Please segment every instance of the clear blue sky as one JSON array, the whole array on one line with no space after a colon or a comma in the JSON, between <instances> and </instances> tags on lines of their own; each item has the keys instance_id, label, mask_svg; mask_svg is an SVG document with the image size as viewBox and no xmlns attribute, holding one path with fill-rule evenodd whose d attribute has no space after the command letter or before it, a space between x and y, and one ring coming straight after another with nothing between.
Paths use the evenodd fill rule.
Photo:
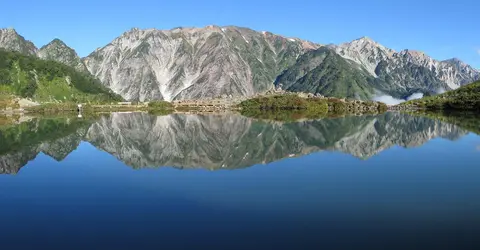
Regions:
<instances>
[{"instance_id":1,"label":"clear blue sky","mask_svg":"<svg viewBox=\"0 0 480 250\"><path fill-rule=\"evenodd\" d=\"M437 59L445 59L457 57L480 69L480 23L479 19L480 1L474 0L441 1L427 0L338 0L334 1L306 0L275 1L271 0L253 0L233 1L225 0L183 1L139 0L132 1L112 0L46 0L42 1L26 0L22 1L1 1L0 27L13 27L26 38L40 47L54 38L59 38L75 49L81 56L85 56L98 47L102 47L131 27L168 29L180 26L194 26L201 27L211 24L244 26L259 30L265 30L282 35L298 37L320 43L338 43L352 40L364 36L368 36L386 46L398 50L406 48L420 50Z\"/></svg>"}]
</instances>

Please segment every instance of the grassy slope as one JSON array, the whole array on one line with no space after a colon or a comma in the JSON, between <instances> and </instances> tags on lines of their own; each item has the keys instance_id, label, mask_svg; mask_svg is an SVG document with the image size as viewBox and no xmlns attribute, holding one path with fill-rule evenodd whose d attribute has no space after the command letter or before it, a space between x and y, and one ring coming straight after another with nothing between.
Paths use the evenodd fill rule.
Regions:
<instances>
[{"instance_id":1,"label":"grassy slope","mask_svg":"<svg viewBox=\"0 0 480 250\"><path fill-rule=\"evenodd\" d=\"M446 110L450 109L455 110L480 110L480 81L478 81L473 83L463 86L455 90L446 92L438 95L426 97L420 99L412 100L398 105L406 107L411 106L429 110Z\"/></svg>"},{"instance_id":2,"label":"grassy slope","mask_svg":"<svg viewBox=\"0 0 480 250\"><path fill-rule=\"evenodd\" d=\"M295 94L285 94L283 95L264 96L262 97L254 98L241 102L239 105L242 114L251 117L278 120L294 120L302 118L317 118L325 116L332 116L355 113L380 113L385 112L387 108L385 104L371 101L352 101L333 98L304 98L300 97Z\"/></svg>"},{"instance_id":3,"label":"grassy slope","mask_svg":"<svg viewBox=\"0 0 480 250\"><path fill-rule=\"evenodd\" d=\"M123 99L106 88L97 80L87 74L81 73L70 67L54 61L50 61L42 60L38 58L0 49L0 97L5 100L7 96L16 96L30 99L40 102L88 102L99 103L123 100Z\"/></svg>"},{"instance_id":4,"label":"grassy slope","mask_svg":"<svg viewBox=\"0 0 480 250\"><path fill-rule=\"evenodd\" d=\"M309 52L299 57L296 64L284 71L277 79L275 83L277 86L281 84L283 88L290 91L301 92L319 93L326 96L342 98L344 97L367 100L371 98L374 92L373 87L376 84L375 79L366 72L356 67L329 48L323 47L317 50Z\"/></svg>"}]
</instances>

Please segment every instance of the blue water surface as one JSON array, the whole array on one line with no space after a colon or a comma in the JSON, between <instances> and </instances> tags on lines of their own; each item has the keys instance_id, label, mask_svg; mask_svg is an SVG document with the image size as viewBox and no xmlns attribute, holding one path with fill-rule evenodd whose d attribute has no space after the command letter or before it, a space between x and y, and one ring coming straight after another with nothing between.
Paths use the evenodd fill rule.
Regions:
<instances>
[{"instance_id":1,"label":"blue water surface","mask_svg":"<svg viewBox=\"0 0 480 250\"><path fill-rule=\"evenodd\" d=\"M472 132L456 139L433 138L422 145L409 148L393 146L365 159L334 150L321 150L296 157L280 159L272 162L234 170L180 169L167 166L133 169L112 154L96 147L84 139L64 160L58 161L42 152L24 166L15 174L0 175L0 238L4 249L195 249L203 248L228 249L359 249L476 249L480 224L480 137Z\"/></svg>"}]
</instances>

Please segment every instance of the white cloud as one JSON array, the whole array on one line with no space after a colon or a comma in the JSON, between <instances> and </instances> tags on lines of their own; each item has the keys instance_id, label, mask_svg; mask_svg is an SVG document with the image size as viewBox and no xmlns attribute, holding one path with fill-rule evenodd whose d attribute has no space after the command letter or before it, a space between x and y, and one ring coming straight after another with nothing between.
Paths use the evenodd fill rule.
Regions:
<instances>
[{"instance_id":1,"label":"white cloud","mask_svg":"<svg viewBox=\"0 0 480 250\"><path fill-rule=\"evenodd\" d=\"M407 99L407 101L417 99L423 98L424 94L422 93L413 93L411 96L407 97L406 101Z\"/></svg>"},{"instance_id":2,"label":"white cloud","mask_svg":"<svg viewBox=\"0 0 480 250\"><path fill-rule=\"evenodd\" d=\"M442 94L446 92L446 90L445 89L441 87L442 88L437 89L436 92L438 94Z\"/></svg>"},{"instance_id":3,"label":"white cloud","mask_svg":"<svg viewBox=\"0 0 480 250\"><path fill-rule=\"evenodd\" d=\"M406 101L411 100L423 98L424 94L422 93L413 93L413 94L409 96L405 99L398 99L393 97L389 95L382 95L376 96L371 100L382 102L388 105L396 105Z\"/></svg>"},{"instance_id":4,"label":"white cloud","mask_svg":"<svg viewBox=\"0 0 480 250\"><path fill-rule=\"evenodd\" d=\"M377 96L372 99L375 101L382 102L388 105L396 105L401 103L405 101L406 100L398 99L397 99L391 96L387 95L383 95L381 96Z\"/></svg>"}]
</instances>

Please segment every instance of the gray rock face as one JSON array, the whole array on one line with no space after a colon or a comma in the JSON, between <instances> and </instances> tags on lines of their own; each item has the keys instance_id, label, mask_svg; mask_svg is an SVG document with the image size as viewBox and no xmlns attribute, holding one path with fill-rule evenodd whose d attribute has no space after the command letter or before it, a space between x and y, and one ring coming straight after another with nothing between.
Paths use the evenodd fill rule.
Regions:
<instances>
[{"instance_id":1,"label":"gray rock face","mask_svg":"<svg viewBox=\"0 0 480 250\"><path fill-rule=\"evenodd\" d=\"M166 31L133 29L116 39L110 44L97 50L84 59L89 71L115 92L130 100L155 100L196 99L214 97L222 95L247 96L269 89L275 81L295 91L316 92L326 95L332 94L367 99L377 92L391 95L398 98L403 98L417 92L433 94L441 91L454 89L460 86L480 79L480 72L455 59L443 61L437 61L420 52L408 50L397 52L365 37L344 44L327 46L346 59L344 63L327 61L328 66L320 62L306 63L315 66L309 72L297 69L306 66L305 58L298 58L306 53L311 53L322 46L297 39L286 38L266 32L256 32L247 28L209 26L204 28L179 28ZM352 69L346 74L348 79L353 81L354 85L335 87L342 78L347 64ZM296 77L287 77L283 74L286 69L295 73ZM309 56L315 61L319 56ZM367 76L363 76L363 71L368 72ZM335 66L341 66L340 72Z\"/></svg>"},{"instance_id":2,"label":"gray rock face","mask_svg":"<svg viewBox=\"0 0 480 250\"><path fill-rule=\"evenodd\" d=\"M442 61L438 61L419 51L405 50L399 52L389 49L366 37L364 37L348 43L341 44L337 46L330 46L336 50L338 54L347 59L354 61L360 65L373 76L381 80L380 86L376 86L378 90L396 97L402 97L419 91L433 93L439 92L439 90L451 90L480 79L480 71L477 70L457 59L453 59Z\"/></svg>"},{"instance_id":3,"label":"gray rock face","mask_svg":"<svg viewBox=\"0 0 480 250\"><path fill-rule=\"evenodd\" d=\"M128 100L158 100L193 99L215 97L223 95L242 96L249 96L273 87L273 83L277 75L288 66L294 64L297 57L306 51L318 48L319 45L293 38L287 38L266 32L257 32L249 29L229 26L229 27L208 26L204 28L178 28L170 30L159 30L151 29L145 30L133 29L125 33L106 46L97 50L85 58L84 62L91 73L102 81L104 85Z\"/></svg>"},{"instance_id":4,"label":"gray rock face","mask_svg":"<svg viewBox=\"0 0 480 250\"><path fill-rule=\"evenodd\" d=\"M463 62L456 58L451 58L453 59L445 60L440 62L441 68L439 75L439 78L447 82L448 85L453 89L457 88L464 85L476 80L480 79L480 71Z\"/></svg>"},{"instance_id":5,"label":"gray rock face","mask_svg":"<svg viewBox=\"0 0 480 250\"><path fill-rule=\"evenodd\" d=\"M59 62L71 67L75 68L79 72L89 73L86 67L81 60L81 59L74 50L69 47L62 41L58 39L55 39L49 43L38 50L38 56L43 59L47 60L51 60Z\"/></svg>"},{"instance_id":6,"label":"gray rock face","mask_svg":"<svg viewBox=\"0 0 480 250\"><path fill-rule=\"evenodd\" d=\"M339 55L345 58L353 61L359 64L365 68L371 75L376 76L375 70L379 63L383 61L387 60L392 57L396 52L391 49L387 48L380 44L367 37L362 37L351 42L338 45L331 45L328 47L335 49Z\"/></svg>"},{"instance_id":7,"label":"gray rock face","mask_svg":"<svg viewBox=\"0 0 480 250\"><path fill-rule=\"evenodd\" d=\"M37 51L37 49L33 43L29 41L25 40L25 38L17 33L14 29L8 28L6 29L0 29L0 48L2 48L8 50L16 51L27 55L36 55Z\"/></svg>"}]
</instances>

